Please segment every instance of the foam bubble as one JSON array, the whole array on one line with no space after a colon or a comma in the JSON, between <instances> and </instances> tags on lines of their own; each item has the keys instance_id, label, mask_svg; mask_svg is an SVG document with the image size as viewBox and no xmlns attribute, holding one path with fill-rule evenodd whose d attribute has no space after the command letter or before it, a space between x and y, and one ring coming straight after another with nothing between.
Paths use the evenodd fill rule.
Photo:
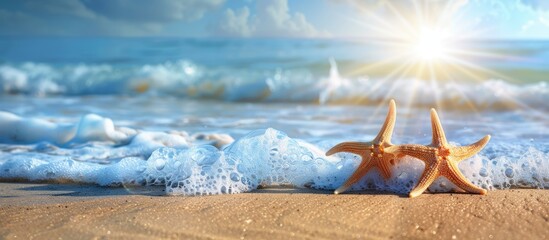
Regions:
<instances>
[{"instance_id":1,"label":"foam bubble","mask_svg":"<svg viewBox=\"0 0 549 240\"><path fill-rule=\"evenodd\" d=\"M109 119L94 115L85 115L79 123L70 127L73 138L66 138L66 126L39 119L25 119L13 114L0 113L0 129L5 137L12 133L27 134L7 141L11 144L0 146L0 179L25 179L31 181L69 181L91 183L107 186L116 186L131 184L163 185L169 194L198 195L250 192L259 186L286 185L331 190L340 186L359 165L360 157L344 152L331 157L324 156L325 150L337 143L333 140L326 140L315 144L290 137L280 131L271 128L253 131L220 149L212 145L196 144L195 139L186 134L144 131L116 128ZM518 145L506 145L498 142L489 144L480 154L460 163L459 167L465 176L474 184L490 190L516 187L549 188L549 154L533 147L528 148ZM363 179L353 186L352 190L373 189L407 194L415 185L425 166L422 162L408 156L394 162L391 179L384 180L376 170L369 172ZM456 187L445 179L440 179L430 187L430 191L450 191ZM16 126L26 130L22 132L9 132ZM71 144L62 144L68 139L78 139Z\"/></svg>"},{"instance_id":2,"label":"foam bubble","mask_svg":"<svg viewBox=\"0 0 549 240\"><path fill-rule=\"evenodd\" d=\"M287 185L332 190L340 186L356 168L361 160L354 155L345 153L338 154L339 157L326 157L323 150L309 143L290 138L282 132L272 129L254 131L230 145L222 151L209 146L185 150L161 149L154 153L148 161L148 184L165 184L169 193L186 195L207 194L238 193L255 189L260 185ZM548 166L549 155L530 147L524 154L523 158L512 161L503 157L489 158L485 155L478 155L460 164L460 169L469 180L475 184L491 190L515 187L545 188L549 187ZM405 157L398 160L392 168L392 177L385 181L376 170L372 171L351 188L353 190L373 189L401 193L407 193L415 186L424 168L424 163L411 157ZM442 177L428 189L435 192L456 190L455 186ZM513 162L521 162L521 171ZM160 158L162 169L157 167ZM537 166L529 169L530 164Z\"/></svg>"}]
</instances>

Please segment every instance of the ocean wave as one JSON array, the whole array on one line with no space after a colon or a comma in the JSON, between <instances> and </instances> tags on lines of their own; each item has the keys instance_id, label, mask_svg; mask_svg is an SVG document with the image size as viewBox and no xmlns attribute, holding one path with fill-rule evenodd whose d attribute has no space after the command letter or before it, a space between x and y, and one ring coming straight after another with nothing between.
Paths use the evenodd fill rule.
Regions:
<instances>
[{"instance_id":1,"label":"ocean wave","mask_svg":"<svg viewBox=\"0 0 549 240\"><path fill-rule=\"evenodd\" d=\"M0 181L12 180L64 182L68 181L90 183L106 186L117 186L129 184L163 185L169 194L196 195L250 192L259 186L284 185L332 190L340 186L359 164L360 160L356 155L343 153L330 157L324 155L325 151L336 143L333 139L320 142L308 142L290 137L282 132L271 128L256 130L234 141L228 137L192 135L182 132L154 132L119 128L111 125L112 120L95 115L85 115L77 125L61 125L38 119L29 119L2 112L0 116L1 143L0 162ZM510 144L496 142L490 144L477 155L460 163L459 168L471 182L489 190L519 187L534 188L549 188L549 154L546 149ZM392 168L392 177L386 181L374 171L365 176L361 181L353 186L353 190L372 189L405 193L411 190L416 183L424 167L422 161L409 157L403 157ZM449 191L456 187L442 177L431 187L430 191ZM204 140L226 141L217 148L215 142Z\"/></svg>"},{"instance_id":2,"label":"ocean wave","mask_svg":"<svg viewBox=\"0 0 549 240\"><path fill-rule=\"evenodd\" d=\"M140 94L159 95L171 95L185 98L204 99L212 99L224 101L298 102L328 104L378 104L390 98L416 106L447 106L457 109L504 109L533 108L545 110L549 109L546 103L549 99L549 87L547 82L524 84L513 84L502 80L490 79L480 82L438 82L415 79L373 79L365 77L346 78L339 75L336 63L332 59L329 74L319 77L305 69L248 70L244 69L200 66L188 61L183 60L159 64L134 66L92 65L85 64L56 66L38 63L28 63L17 65L0 65L0 94L24 94L41 96L56 95L136 95Z\"/></svg>"}]
</instances>

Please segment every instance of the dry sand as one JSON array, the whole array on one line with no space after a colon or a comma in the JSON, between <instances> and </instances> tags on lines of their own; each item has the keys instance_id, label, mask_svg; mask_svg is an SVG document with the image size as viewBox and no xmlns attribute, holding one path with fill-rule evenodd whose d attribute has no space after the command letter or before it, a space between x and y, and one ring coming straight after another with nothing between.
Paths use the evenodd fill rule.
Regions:
<instances>
[{"instance_id":1,"label":"dry sand","mask_svg":"<svg viewBox=\"0 0 549 240\"><path fill-rule=\"evenodd\" d=\"M369 193L333 195L328 192L282 188L270 188L243 194L193 197L163 196L162 188L140 188L131 190L80 185L0 183L0 239L59 239L119 238L134 239L166 238L189 239L343 239L357 238L374 239L415 239L549 239L549 190L509 190L491 191L486 196L463 194L425 194L413 199L387 193Z\"/></svg>"}]
</instances>

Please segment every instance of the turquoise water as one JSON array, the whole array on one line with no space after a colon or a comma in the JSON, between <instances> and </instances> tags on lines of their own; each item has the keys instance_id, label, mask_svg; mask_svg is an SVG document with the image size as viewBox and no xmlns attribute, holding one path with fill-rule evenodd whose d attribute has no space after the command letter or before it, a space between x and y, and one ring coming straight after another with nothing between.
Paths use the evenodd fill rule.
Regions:
<instances>
[{"instance_id":1,"label":"turquoise water","mask_svg":"<svg viewBox=\"0 0 549 240\"><path fill-rule=\"evenodd\" d=\"M472 143L489 133L493 139L480 154L462 163L460 167L466 176L477 185L490 189L520 187L549 188L549 98L549 42L527 41L466 43L469 52L483 53L459 56L463 63L457 67L444 67L447 74L436 73L436 81L419 74L393 74L403 64L400 59L376 66L391 56L387 42L356 40L238 40L234 39L216 40L156 38L2 38L0 45L0 180L22 179L28 181L72 181L114 186L130 184L164 184L170 193L186 195L232 193L252 190L261 185L291 184L300 187L334 189L348 177L360 160L349 153L327 158L323 153L338 142L351 140L368 141L375 136L384 119L389 98L397 101L397 122L392 142L429 144L430 138L429 107L437 108L450 142L461 145ZM354 189L369 188L402 192L410 191L423 168L421 161L406 157L393 168L393 177L387 182L382 181L375 171L367 175ZM441 179L431 190L448 191L453 185Z\"/></svg>"}]
</instances>

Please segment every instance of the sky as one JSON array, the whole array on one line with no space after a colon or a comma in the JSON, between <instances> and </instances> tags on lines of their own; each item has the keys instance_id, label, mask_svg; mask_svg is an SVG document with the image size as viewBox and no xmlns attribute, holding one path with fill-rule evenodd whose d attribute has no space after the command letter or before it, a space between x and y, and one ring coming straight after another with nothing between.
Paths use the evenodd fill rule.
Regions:
<instances>
[{"instance_id":1,"label":"sky","mask_svg":"<svg viewBox=\"0 0 549 240\"><path fill-rule=\"evenodd\" d=\"M132 37L176 37L287 38L381 38L406 37L409 32L420 31L425 28L436 28L451 32L456 36L466 36L474 38L523 39L549 39L549 0L413 0L227 0L33 0L1 0L0 5L0 36L109 36Z\"/></svg>"}]
</instances>

